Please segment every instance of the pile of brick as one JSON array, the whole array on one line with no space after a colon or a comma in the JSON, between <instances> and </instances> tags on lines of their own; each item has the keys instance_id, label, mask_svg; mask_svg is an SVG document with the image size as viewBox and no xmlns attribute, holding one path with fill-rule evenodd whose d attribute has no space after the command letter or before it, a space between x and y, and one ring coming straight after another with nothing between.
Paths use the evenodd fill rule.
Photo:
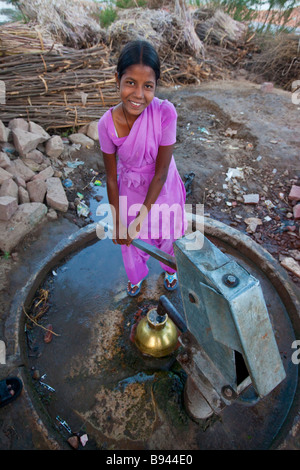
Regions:
<instances>
[{"instance_id":1,"label":"pile of brick","mask_svg":"<svg viewBox=\"0 0 300 470\"><path fill-rule=\"evenodd\" d=\"M300 186L296 185L292 185L288 198L291 203L293 206L293 214L295 220L300 219Z\"/></svg>"},{"instance_id":2,"label":"pile of brick","mask_svg":"<svg viewBox=\"0 0 300 470\"><path fill-rule=\"evenodd\" d=\"M58 135L49 135L39 124L19 118L10 120L7 127L0 120L0 250L4 252L11 252L23 238L44 220L57 218L57 212L68 212L69 204L63 182L63 174L61 170L62 160L71 155L72 147L81 146L92 149L97 138L97 122L93 122L85 129L85 133L72 134L65 140Z\"/></svg>"}]
</instances>

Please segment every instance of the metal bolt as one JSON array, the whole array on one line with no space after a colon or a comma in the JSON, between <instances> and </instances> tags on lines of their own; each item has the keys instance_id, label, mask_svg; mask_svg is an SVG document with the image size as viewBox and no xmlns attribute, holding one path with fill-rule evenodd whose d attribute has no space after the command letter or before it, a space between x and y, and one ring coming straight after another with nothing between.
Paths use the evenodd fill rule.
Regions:
<instances>
[{"instance_id":1,"label":"metal bolt","mask_svg":"<svg viewBox=\"0 0 300 470\"><path fill-rule=\"evenodd\" d=\"M186 353L183 353L180 357L180 361L184 363L187 363L189 361L189 357L188 353L184 352Z\"/></svg>"},{"instance_id":2,"label":"metal bolt","mask_svg":"<svg viewBox=\"0 0 300 470\"><path fill-rule=\"evenodd\" d=\"M238 285L239 281L239 279L233 274L227 274L222 277L222 279L223 283L227 286L230 287L234 287Z\"/></svg>"},{"instance_id":3,"label":"metal bolt","mask_svg":"<svg viewBox=\"0 0 300 470\"><path fill-rule=\"evenodd\" d=\"M188 337L183 335L181 338L181 342L185 345L188 346L190 342L189 338Z\"/></svg>"},{"instance_id":4,"label":"metal bolt","mask_svg":"<svg viewBox=\"0 0 300 470\"><path fill-rule=\"evenodd\" d=\"M224 397L228 399L229 400L237 398L237 394L236 393L232 388L231 386L227 385L228 386L224 386L221 391Z\"/></svg>"},{"instance_id":5,"label":"metal bolt","mask_svg":"<svg viewBox=\"0 0 300 470\"><path fill-rule=\"evenodd\" d=\"M232 390L228 387L226 387L223 392L224 394L227 398L231 398L233 393L232 394Z\"/></svg>"}]
</instances>

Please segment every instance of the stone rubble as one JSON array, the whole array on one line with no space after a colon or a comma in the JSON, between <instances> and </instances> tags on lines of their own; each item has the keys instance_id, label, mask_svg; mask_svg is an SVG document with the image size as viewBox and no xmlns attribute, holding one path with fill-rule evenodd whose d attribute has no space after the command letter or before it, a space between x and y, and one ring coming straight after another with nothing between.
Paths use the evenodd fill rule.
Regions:
<instances>
[{"instance_id":1,"label":"stone rubble","mask_svg":"<svg viewBox=\"0 0 300 470\"><path fill-rule=\"evenodd\" d=\"M17 201L14 197L8 196L3 196L1 197L0 198L0 220L4 221L8 221L13 215L16 211L18 207Z\"/></svg>"},{"instance_id":2,"label":"stone rubble","mask_svg":"<svg viewBox=\"0 0 300 470\"><path fill-rule=\"evenodd\" d=\"M5 168L10 167L10 160L7 154L3 152L0 152L0 167L4 169L7 169Z\"/></svg>"},{"instance_id":3,"label":"stone rubble","mask_svg":"<svg viewBox=\"0 0 300 470\"><path fill-rule=\"evenodd\" d=\"M54 158L58 158L62 153L64 149L64 145L62 140L61 137L57 136L53 136L48 140L46 144L45 149L47 156Z\"/></svg>"},{"instance_id":4,"label":"stone rubble","mask_svg":"<svg viewBox=\"0 0 300 470\"><path fill-rule=\"evenodd\" d=\"M2 220L0 222L0 247L3 252L9 252L18 245L26 235L30 233L38 224L42 222L47 213L47 208L45 204L39 203L31 202L18 205L16 212L13 215L8 221Z\"/></svg>"},{"instance_id":5,"label":"stone rubble","mask_svg":"<svg viewBox=\"0 0 300 470\"><path fill-rule=\"evenodd\" d=\"M0 141L4 142L8 142L8 138L10 133L10 130L6 128L5 127L1 120L0 122Z\"/></svg>"},{"instance_id":6,"label":"stone rubble","mask_svg":"<svg viewBox=\"0 0 300 470\"><path fill-rule=\"evenodd\" d=\"M55 135L50 136L41 126L31 121L27 122L24 118L13 118L6 127L0 119L0 251L11 253L28 233L45 220L56 220L59 213L66 213L70 206L63 184L62 178L67 176L72 169L67 167L63 162L66 158L70 158L75 148L92 148L98 138L97 125L96 121L89 124L82 130L65 138Z\"/></svg>"},{"instance_id":7,"label":"stone rubble","mask_svg":"<svg viewBox=\"0 0 300 470\"><path fill-rule=\"evenodd\" d=\"M245 194L243 195L244 203L247 204L258 204L259 200L259 195L257 194Z\"/></svg>"},{"instance_id":8,"label":"stone rubble","mask_svg":"<svg viewBox=\"0 0 300 470\"><path fill-rule=\"evenodd\" d=\"M35 149L41 143L45 141L44 137L42 135L33 133L31 132L25 131L19 128L15 128L12 132L13 138L13 143L17 151L21 157L26 157L26 154Z\"/></svg>"},{"instance_id":9,"label":"stone rubble","mask_svg":"<svg viewBox=\"0 0 300 470\"><path fill-rule=\"evenodd\" d=\"M281 265L294 274L300 278L300 266L299 262L292 257L284 257L281 261Z\"/></svg>"},{"instance_id":10,"label":"stone rubble","mask_svg":"<svg viewBox=\"0 0 300 470\"><path fill-rule=\"evenodd\" d=\"M5 180L2 184L0 188L0 197L5 196L9 196L15 198L17 201L18 199L18 189L19 189L17 184L12 178Z\"/></svg>"},{"instance_id":11,"label":"stone rubble","mask_svg":"<svg viewBox=\"0 0 300 470\"><path fill-rule=\"evenodd\" d=\"M67 212L69 204L63 187L61 181L58 177L50 177L52 178L47 178L46 183L46 188L45 193L48 206L54 209L54 210L58 210L62 212ZM44 183L43 181L40 182Z\"/></svg>"},{"instance_id":12,"label":"stone rubble","mask_svg":"<svg viewBox=\"0 0 300 470\"><path fill-rule=\"evenodd\" d=\"M300 189L299 180L286 170L282 176L287 176L291 174L289 187L283 182L280 176L275 180L274 175L278 173L273 168L270 179L265 169L257 170L254 177L263 175L263 179L266 184L262 184L260 194L250 193L247 183L254 172L253 168L245 167L243 168L229 168L227 172L222 173L226 176L222 192L207 187L205 204L208 209L213 208L216 204L222 207L220 212L227 213L228 219L227 223L234 227L237 227L253 238L259 244L266 243L270 252L278 259L280 263L291 275L294 281L299 283L300 273ZM236 207L240 213L235 212ZM239 224L245 223L245 227ZM275 243L272 245L273 239Z\"/></svg>"},{"instance_id":13,"label":"stone rubble","mask_svg":"<svg viewBox=\"0 0 300 470\"><path fill-rule=\"evenodd\" d=\"M74 143L75 144L79 144L86 148L92 148L94 145L94 140L93 140L84 134L82 133L77 133L69 136L70 141Z\"/></svg>"},{"instance_id":14,"label":"stone rubble","mask_svg":"<svg viewBox=\"0 0 300 470\"><path fill-rule=\"evenodd\" d=\"M4 181L12 177L12 174L10 173L6 170L2 168L0 168L0 185L2 185Z\"/></svg>"}]
</instances>

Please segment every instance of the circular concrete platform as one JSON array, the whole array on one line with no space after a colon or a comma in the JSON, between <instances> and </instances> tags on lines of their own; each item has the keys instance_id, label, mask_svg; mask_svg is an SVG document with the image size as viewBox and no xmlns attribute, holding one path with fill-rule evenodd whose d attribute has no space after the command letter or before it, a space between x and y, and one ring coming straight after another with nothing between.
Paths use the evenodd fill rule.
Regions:
<instances>
[{"instance_id":1,"label":"circular concrete platform","mask_svg":"<svg viewBox=\"0 0 300 470\"><path fill-rule=\"evenodd\" d=\"M96 234L96 224L85 227L59 244L40 265L22 290L15 297L6 327L11 333L9 344L11 354L21 353L28 367L21 370L25 392L39 424L39 429L51 443L52 448L64 448L70 431L61 425L57 417L66 422L71 432L87 433L90 439L84 449L165 449L169 450L228 449L254 449L283 448L289 439L296 448L299 444L294 431L298 426L297 415L299 404L298 366L291 361L291 345L299 333L299 299L285 272L267 252L241 232L211 219L205 219L205 235L223 251L234 259L260 280L287 377L272 393L250 408L237 402L224 409L221 416L213 416L199 424L190 419L184 407L183 394L186 376L176 360L176 350L171 356L156 359L143 356L132 341L132 335L137 319L150 307L156 305L161 295L167 295L179 312L183 310L179 291L165 294L160 268L156 260L149 259L150 272L139 297L130 299L125 293L126 279L120 251L109 239L99 239ZM33 299L37 297L41 288L49 293L49 308L39 322L46 327L50 322L56 335L48 345L43 340L45 331L35 325L32 329L24 311L29 312ZM34 370L38 370L43 379L37 380L32 378Z\"/></svg>"}]
</instances>

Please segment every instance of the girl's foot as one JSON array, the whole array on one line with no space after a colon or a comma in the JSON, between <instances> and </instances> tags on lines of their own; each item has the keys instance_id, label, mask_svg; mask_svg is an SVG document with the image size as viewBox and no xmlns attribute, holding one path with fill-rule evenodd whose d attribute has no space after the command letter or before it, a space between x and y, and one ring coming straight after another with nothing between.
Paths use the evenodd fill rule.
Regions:
<instances>
[{"instance_id":1,"label":"girl's foot","mask_svg":"<svg viewBox=\"0 0 300 470\"><path fill-rule=\"evenodd\" d=\"M145 278L144 278L136 284L135 285L128 281L127 292L128 295L133 297L138 295L140 293L141 289L142 282L143 282Z\"/></svg>"},{"instance_id":2,"label":"girl's foot","mask_svg":"<svg viewBox=\"0 0 300 470\"><path fill-rule=\"evenodd\" d=\"M165 272L164 286L168 291L172 291L176 289L178 284L177 273L171 273Z\"/></svg>"}]
</instances>

